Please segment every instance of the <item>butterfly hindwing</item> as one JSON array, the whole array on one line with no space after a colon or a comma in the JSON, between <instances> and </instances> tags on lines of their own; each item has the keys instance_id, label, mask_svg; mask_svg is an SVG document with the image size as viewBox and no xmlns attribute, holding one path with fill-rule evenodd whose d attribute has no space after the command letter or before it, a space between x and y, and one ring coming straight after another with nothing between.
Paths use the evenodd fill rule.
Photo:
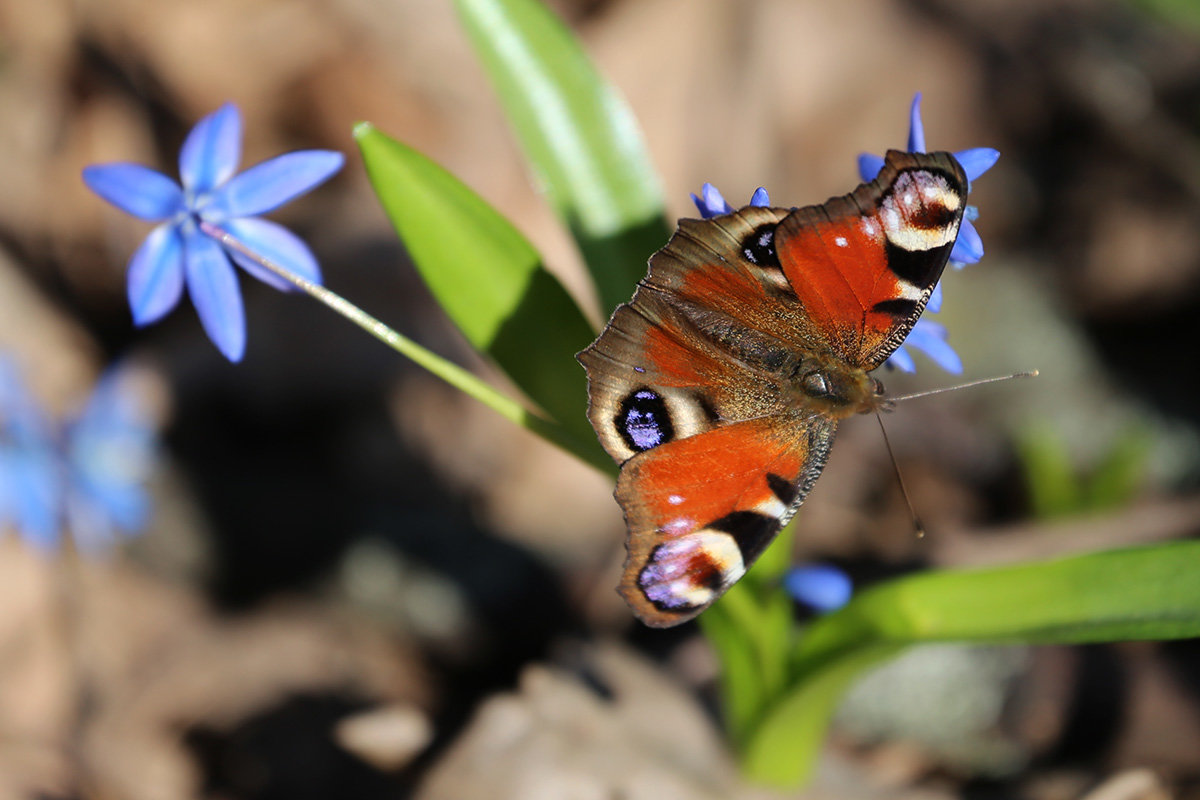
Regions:
<instances>
[{"instance_id":1,"label":"butterfly hindwing","mask_svg":"<svg viewBox=\"0 0 1200 800\"><path fill-rule=\"evenodd\" d=\"M799 506L824 465L837 423L830 419L812 414L804 418L770 417L747 420L719 427L701 435L673 441L639 454L624 464L615 494L624 511L629 531L627 560L619 590L641 620L654 627L674 626L699 614L745 573Z\"/></svg>"}]
</instances>

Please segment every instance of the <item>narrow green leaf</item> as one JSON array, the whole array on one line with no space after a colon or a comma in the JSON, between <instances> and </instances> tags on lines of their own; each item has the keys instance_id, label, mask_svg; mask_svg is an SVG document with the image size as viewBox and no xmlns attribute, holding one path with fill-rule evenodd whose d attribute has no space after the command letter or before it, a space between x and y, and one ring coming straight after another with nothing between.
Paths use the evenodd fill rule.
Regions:
<instances>
[{"instance_id":1,"label":"narrow green leaf","mask_svg":"<svg viewBox=\"0 0 1200 800\"><path fill-rule=\"evenodd\" d=\"M360 124L354 130L371 180L385 210L434 296L474 347L491 358L535 402L595 452L600 449L586 420L586 382L582 368L574 361L574 354L590 343L595 334L580 310L555 277L544 269L538 253L505 218L452 175L411 148L388 137L367 124Z\"/></svg>"},{"instance_id":2,"label":"narrow green leaf","mask_svg":"<svg viewBox=\"0 0 1200 800\"><path fill-rule=\"evenodd\" d=\"M698 621L720 664L720 685L721 711L727 734L736 749L743 746L753 728L753 724L761 717L767 698L766 690L751 633L755 620L754 608L748 605L739 607L739 603L749 599L748 594L740 594L727 604L726 598L699 617Z\"/></svg>"},{"instance_id":3,"label":"narrow green leaf","mask_svg":"<svg viewBox=\"0 0 1200 800\"><path fill-rule=\"evenodd\" d=\"M605 318L618 303L628 300L637 281L645 275L648 256L666 243L670 231L664 220L661 193L633 115L613 87L602 78L570 31L537 0L454 0L462 21L495 87L543 189L574 236L595 282Z\"/></svg>"},{"instance_id":4,"label":"narrow green leaf","mask_svg":"<svg viewBox=\"0 0 1200 800\"><path fill-rule=\"evenodd\" d=\"M1200 637L1200 582L1195 579L1200 560L1200 542L1188 541L1110 551L1024 565L922 574L884 584L863 592L844 608L815 622L799 644L793 659L793 678L786 696L774 703L752 737L743 761L749 774L774 784L795 784L808 778L825 728L841 694L855 675L893 652L913 644L944 641L983 642L1072 643Z\"/></svg>"}]
</instances>

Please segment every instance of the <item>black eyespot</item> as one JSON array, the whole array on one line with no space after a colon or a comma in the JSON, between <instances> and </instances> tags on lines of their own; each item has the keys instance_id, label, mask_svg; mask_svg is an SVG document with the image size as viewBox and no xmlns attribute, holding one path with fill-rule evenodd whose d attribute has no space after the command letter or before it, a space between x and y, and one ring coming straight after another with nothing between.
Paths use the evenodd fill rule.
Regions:
<instances>
[{"instance_id":1,"label":"black eyespot","mask_svg":"<svg viewBox=\"0 0 1200 800\"><path fill-rule=\"evenodd\" d=\"M829 392L829 386L826 378L821 372L810 372L802 378L801 384L804 391L811 396L818 397L828 396Z\"/></svg>"},{"instance_id":2,"label":"black eyespot","mask_svg":"<svg viewBox=\"0 0 1200 800\"><path fill-rule=\"evenodd\" d=\"M673 439L675 435L669 412L663 399L649 388L644 387L633 391L623 399L613 421L616 429L628 447L635 452L640 452L650 449Z\"/></svg>"},{"instance_id":3,"label":"black eyespot","mask_svg":"<svg viewBox=\"0 0 1200 800\"><path fill-rule=\"evenodd\" d=\"M741 249L744 257L752 263L761 267L777 268L781 267L774 245L775 224L767 224L759 227L743 240Z\"/></svg>"}]
</instances>

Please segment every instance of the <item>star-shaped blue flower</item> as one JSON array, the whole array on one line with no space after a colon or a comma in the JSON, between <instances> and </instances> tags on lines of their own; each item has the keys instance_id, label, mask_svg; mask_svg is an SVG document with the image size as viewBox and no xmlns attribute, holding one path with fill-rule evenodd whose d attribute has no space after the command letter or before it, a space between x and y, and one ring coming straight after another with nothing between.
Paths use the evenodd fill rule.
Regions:
<instances>
[{"instance_id":1,"label":"star-shaped blue flower","mask_svg":"<svg viewBox=\"0 0 1200 800\"><path fill-rule=\"evenodd\" d=\"M179 303L185 283L206 333L221 352L233 362L244 355L246 336L243 302L230 258L254 277L280 290L290 290L293 286L244 255L227 250L200 228L202 220L223 230L257 254L313 282L320 283L321 275L315 257L302 241L283 226L257 218L319 185L339 170L345 159L340 153L320 149L283 154L235 175L240 158L242 121L237 106L227 104L195 125L185 141L178 160L182 186L159 172L137 164L121 163L89 166L83 170L83 179L91 190L126 213L158 223L129 262L127 292L135 324L143 327L160 319Z\"/></svg>"},{"instance_id":2,"label":"star-shaped blue flower","mask_svg":"<svg viewBox=\"0 0 1200 800\"><path fill-rule=\"evenodd\" d=\"M911 347L923 352L944 370L960 375L963 368L960 358L947 342L947 332L944 326L922 317L902 344L885 363L889 366L910 373L915 372L915 363L906 348ZM982 241L972 222L978 217L977 208L967 205L956 241L950 255L950 265L959 270L965 265L977 263L984 254ZM958 151L953 154L963 168L969 185L994 165L1001 154L995 149L981 147ZM921 92L914 95L910 111L910 126L907 148L908 152L926 152L924 128L920 113ZM861 154L858 159L859 172L864 181L873 180L884 166L884 158L873 154ZM942 298L940 281L936 286L925 311L936 313L940 310Z\"/></svg>"}]
</instances>

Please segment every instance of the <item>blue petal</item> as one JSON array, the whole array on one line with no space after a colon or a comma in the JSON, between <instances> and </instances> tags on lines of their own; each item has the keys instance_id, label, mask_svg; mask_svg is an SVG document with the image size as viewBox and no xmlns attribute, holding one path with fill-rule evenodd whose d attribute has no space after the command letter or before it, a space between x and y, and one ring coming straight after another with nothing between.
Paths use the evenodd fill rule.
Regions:
<instances>
[{"instance_id":1,"label":"blue petal","mask_svg":"<svg viewBox=\"0 0 1200 800\"><path fill-rule=\"evenodd\" d=\"M49 451L16 453L11 456L8 479L12 481L11 498L14 504L14 517L19 531L23 538L36 546L49 549L58 543L60 532L60 522L58 514L60 494L59 475L53 454Z\"/></svg>"},{"instance_id":2,"label":"blue petal","mask_svg":"<svg viewBox=\"0 0 1200 800\"><path fill-rule=\"evenodd\" d=\"M993 166L1000 156L999 151L993 148L980 147L954 152L955 158L963 168L969 183L976 180Z\"/></svg>"},{"instance_id":3,"label":"blue petal","mask_svg":"<svg viewBox=\"0 0 1200 800\"><path fill-rule=\"evenodd\" d=\"M875 179L883 168L885 164L885 160L883 157L867 153L863 153L858 156L858 168L862 181L871 181Z\"/></svg>"},{"instance_id":4,"label":"blue petal","mask_svg":"<svg viewBox=\"0 0 1200 800\"><path fill-rule=\"evenodd\" d=\"M197 231L185 235L185 256L187 287L205 331L221 353L234 362L240 361L244 353L246 338L244 311L240 292L233 267L218 243Z\"/></svg>"},{"instance_id":5,"label":"blue petal","mask_svg":"<svg viewBox=\"0 0 1200 800\"><path fill-rule=\"evenodd\" d=\"M705 183L702 188L703 196L706 204L709 208L711 213L715 215L729 213L733 210L716 187L710 183Z\"/></svg>"},{"instance_id":6,"label":"blue petal","mask_svg":"<svg viewBox=\"0 0 1200 800\"><path fill-rule=\"evenodd\" d=\"M961 223L958 235L949 257L949 261L961 264L971 264L979 262L984 254L983 244L980 236L972 223L964 217Z\"/></svg>"},{"instance_id":7,"label":"blue petal","mask_svg":"<svg viewBox=\"0 0 1200 800\"><path fill-rule=\"evenodd\" d=\"M87 166L81 173L85 184L100 197L129 214L150 221L160 221L173 215L183 208L183 194L179 186L165 175L142 165L126 163Z\"/></svg>"},{"instance_id":8,"label":"blue petal","mask_svg":"<svg viewBox=\"0 0 1200 800\"><path fill-rule=\"evenodd\" d=\"M935 286L927 303L925 310L930 313L937 313L940 311L943 299L941 282L939 281Z\"/></svg>"},{"instance_id":9,"label":"blue petal","mask_svg":"<svg viewBox=\"0 0 1200 800\"><path fill-rule=\"evenodd\" d=\"M853 588L850 578L841 570L829 565L803 565L792 568L784 575L783 584L785 589L793 598L821 613L827 613L842 607L851 599Z\"/></svg>"},{"instance_id":10,"label":"blue petal","mask_svg":"<svg viewBox=\"0 0 1200 800\"><path fill-rule=\"evenodd\" d=\"M182 241L175 227L168 223L155 228L131 258L128 269L127 282L127 293L135 325L143 326L157 321L177 305L182 293L184 282L183 250Z\"/></svg>"},{"instance_id":11,"label":"blue petal","mask_svg":"<svg viewBox=\"0 0 1200 800\"><path fill-rule=\"evenodd\" d=\"M758 187L753 194L750 203L751 206L766 207L770 205L770 200L767 190L763 187Z\"/></svg>"},{"instance_id":12,"label":"blue petal","mask_svg":"<svg viewBox=\"0 0 1200 800\"><path fill-rule=\"evenodd\" d=\"M702 187L701 196L691 195L692 199L703 218L707 219L719 215L730 213L732 209L715 186L710 183L705 183Z\"/></svg>"},{"instance_id":13,"label":"blue petal","mask_svg":"<svg viewBox=\"0 0 1200 800\"><path fill-rule=\"evenodd\" d=\"M212 209L225 218L232 218L258 215L274 209L324 182L341 168L345 160L343 154L333 151L312 150L289 153L261 163L236 176L214 193Z\"/></svg>"},{"instance_id":14,"label":"blue petal","mask_svg":"<svg viewBox=\"0 0 1200 800\"><path fill-rule=\"evenodd\" d=\"M939 366L944 370L956 374L961 374L963 370L961 359L947 342L947 332L944 326L929 320L920 319L905 341L905 345L915 348L923 352Z\"/></svg>"},{"instance_id":15,"label":"blue petal","mask_svg":"<svg viewBox=\"0 0 1200 800\"><path fill-rule=\"evenodd\" d=\"M321 273L315 257L304 242L284 227L266 220L251 218L229 221L223 225L229 233L254 252L299 276L319 284L322 280ZM285 291L294 290L294 285L276 275L253 260L237 252L229 252L235 262L257 279L275 288Z\"/></svg>"},{"instance_id":16,"label":"blue petal","mask_svg":"<svg viewBox=\"0 0 1200 800\"><path fill-rule=\"evenodd\" d=\"M884 363L888 366L907 373L915 373L916 369L914 361L902 344Z\"/></svg>"},{"instance_id":17,"label":"blue petal","mask_svg":"<svg viewBox=\"0 0 1200 800\"><path fill-rule=\"evenodd\" d=\"M234 104L228 103L202 120L189 133L180 152L179 164L181 177L184 189L193 194L200 194L210 191L228 180L236 171L240 157L242 128L240 112Z\"/></svg>"},{"instance_id":18,"label":"blue petal","mask_svg":"<svg viewBox=\"0 0 1200 800\"><path fill-rule=\"evenodd\" d=\"M922 153L926 152L925 136L920 111L921 93L917 92L914 96L911 107L910 116L910 128L907 146L908 152Z\"/></svg>"}]
</instances>

